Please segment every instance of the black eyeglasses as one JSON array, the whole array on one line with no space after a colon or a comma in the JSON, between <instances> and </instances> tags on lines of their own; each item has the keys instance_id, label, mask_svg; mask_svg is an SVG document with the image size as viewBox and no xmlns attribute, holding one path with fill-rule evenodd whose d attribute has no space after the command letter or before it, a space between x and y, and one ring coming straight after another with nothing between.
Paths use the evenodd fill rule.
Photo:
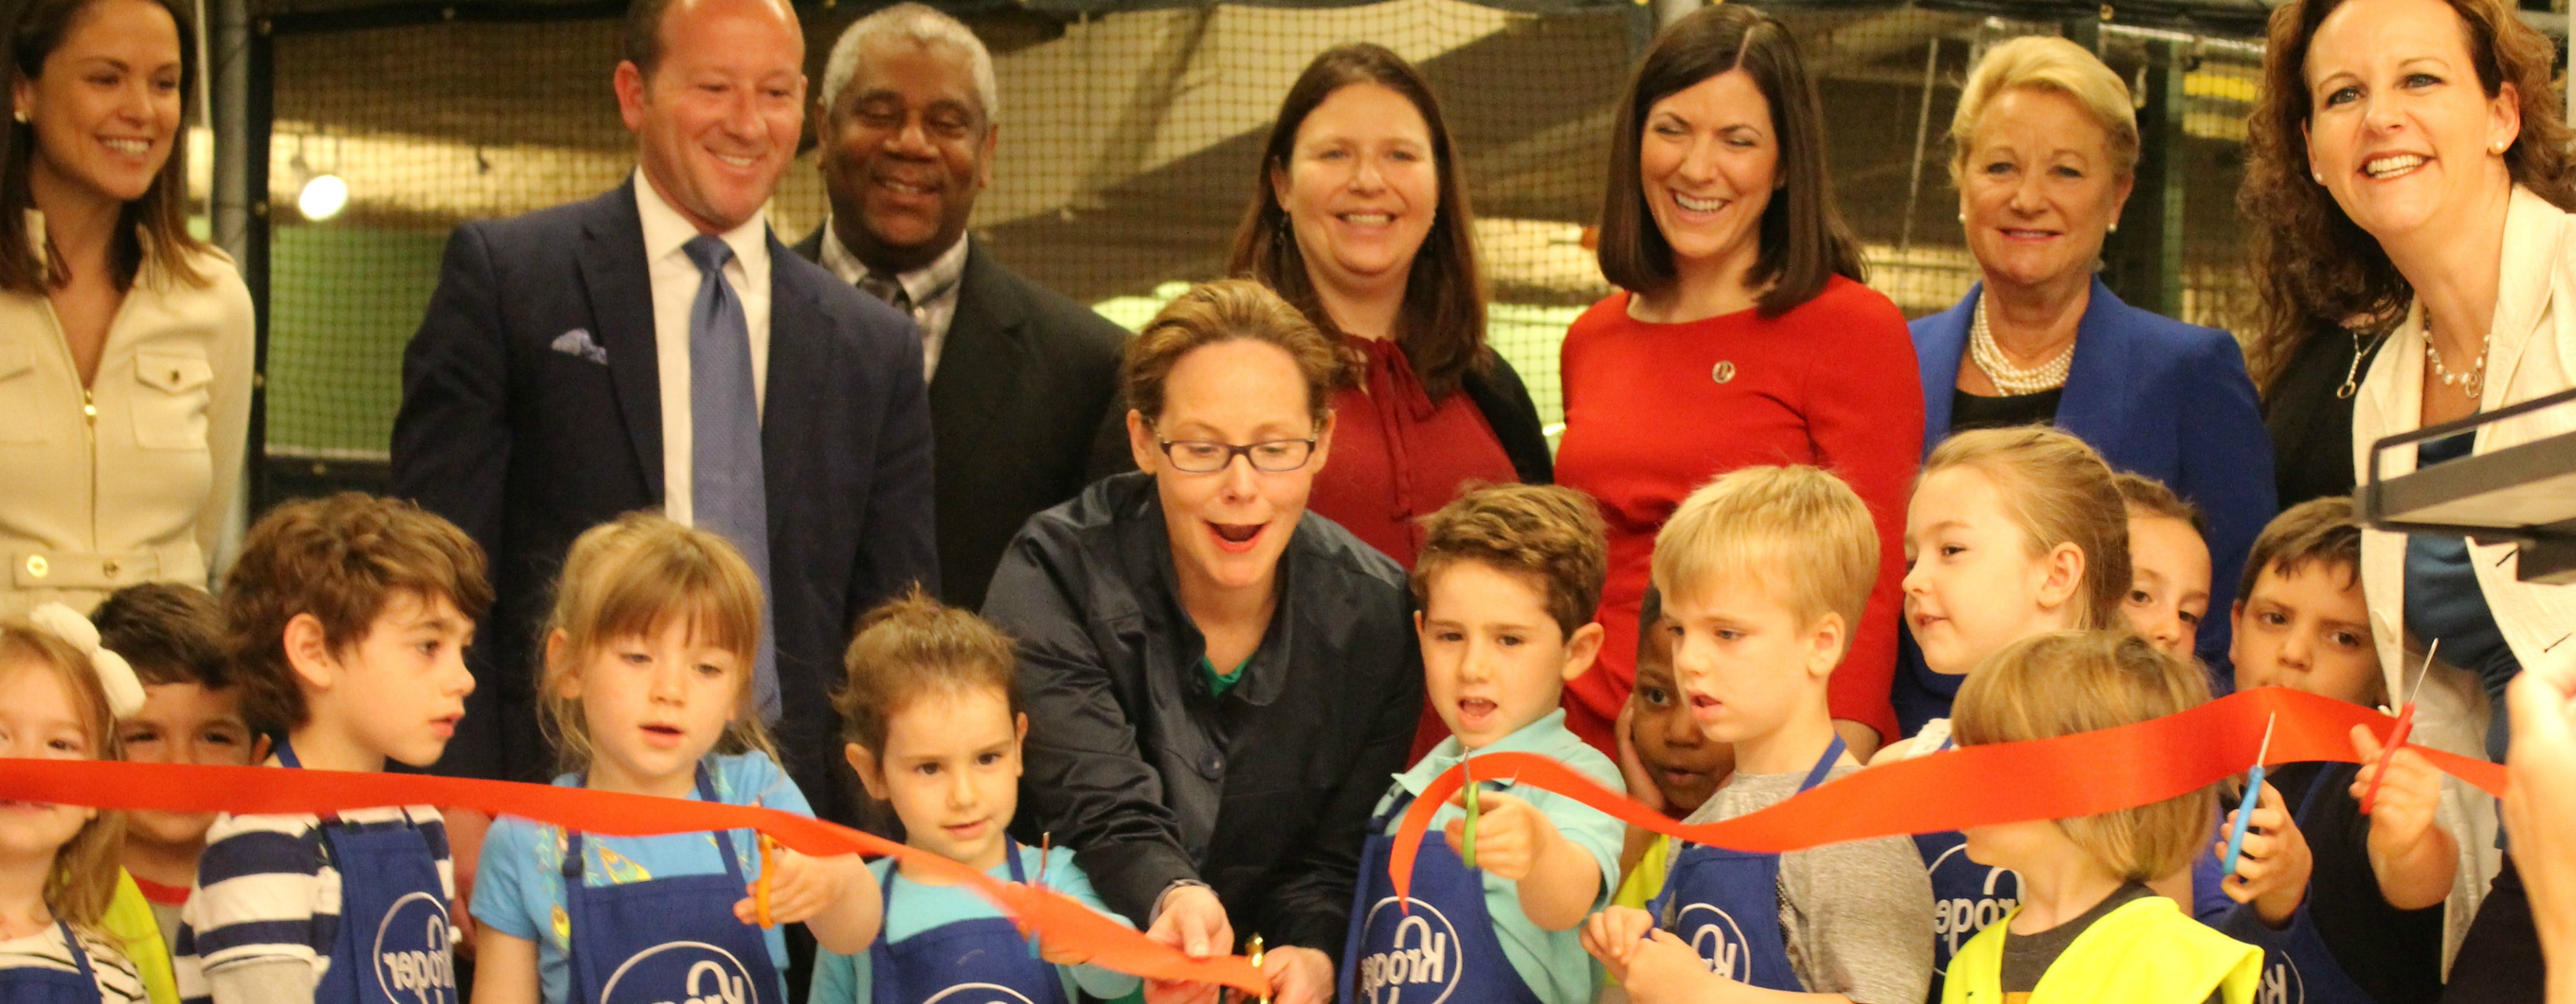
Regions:
<instances>
[{"instance_id":1,"label":"black eyeglasses","mask_svg":"<svg viewBox=\"0 0 2576 1004\"><path fill-rule=\"evenodd\" d=\"M1221 442L1192 440L1174 441L1157 437L1160 448L1176 470L1197 474L1217 473L1227 468L1238 455L1245 457L1255 470L1267 473L1285 473L1302 468L1312 457L1317 438L1271 440L1245 445L1235 445Z\"/></svg>"}]
</instances>

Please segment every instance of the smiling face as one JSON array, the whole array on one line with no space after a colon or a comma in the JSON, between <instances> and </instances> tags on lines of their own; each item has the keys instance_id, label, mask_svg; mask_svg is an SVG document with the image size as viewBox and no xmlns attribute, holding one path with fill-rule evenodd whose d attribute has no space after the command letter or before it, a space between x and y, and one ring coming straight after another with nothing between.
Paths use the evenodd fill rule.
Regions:
<instances>
[{"instance_id":1,"label":"smiling face","mask_svg":"<svg viewBox=\"0 0 2576 1004\"><path fill-rule=\"evenodd\" d=\"M42 661L22 658L0 665L0 757L70 760L98 759L106 737L92 736L77 699L62 672ZM97 810L79 806L0 801L0 859L49 858L74 838Z\"/></svg>"},{"instance_id":2,"label":"smiling face","mask_svg":"<svg viewBox=\"0 0 2576 1004\"><path fill-rule=\"evenodd\" d=\"M1316 473L1323 468L1330 444L1331 420L1318 429L1312 419L1306 382L1289 352L1264 342L1240 338L1195 348L1176 362L1165 379L1163 412L1150 423L1130 412L1131 451L1139 467L1154 475L1183 590L1269 590L1279 558L1305 509ZM1255 470L1248 457L1234 456L1214 474L1178 471L1157 441L1209 441L1237 445L1317 438L1308 462L1294 470L1274 473Z\"/></svg>"},{"instance_id":3,"label":"smiling face","mask_svg":"<svg viewBox=\"0 0 2576 1004\"><path fill-rule=\"evenodd\" d=\"M2051 87L2015 87L1991 99L1981 115L1958 182L1966 240L1988 282L2031 287L2066 282L2088 282L2109 226L2116 221L2133 183L2113 160L2109 133L2073 96Z\"/></svg>"},{"instance_id":4,"label":"smiling face","mask_svg":"<svg viewBox=\"0 0 2576 1004\"><path fill-rule=\"evenodd\" d=\"M2323 19L2313 36L2303 69L2312 108L2306 128L2310 167L2351 220L2384 244L2419 234L2442 234L2467 213L2502 204L2512 184L2502 155L2520 127L2517 91L2507 82L2490 98L2477 77L2465 24L2443 0L2349 0Z\"/></svg>"},{"instance_id":5,"label":"smiling face","mask_svg":"<svg viewBox=\"0 0 2576 1004\"><path fill-rule=\"evenodd\" d=\"M1439 199L1439 181L1430 129L1423 114L1401 92L1375 83L1356 83L1332 92L1299 123L1286 166L1273 165L1269 181L1290 223L1311 282L1343 299L1403 290L1413 261L1435 219Z\"/></svg>"},{"instance_id":6,"label":"smiling face","mask_svg":"<svg viewBox=\"0 0 2576 1004\"><path fill-rule=\"evenodd\" d=\"M593 651L574 656L573 668L558 683L564 697L577 699L592 754L588 785L601 789L668 795L682 794L693 787L695 767L723 737L727 724L736 717L748 690L749 656L717 646L693 616L668 616L648 634L607 639ZM564 643L558 631L549 648Z\"/></svg>"},{"instance_id":7,"label":"smiling face","mask_svg":"<svg viewBox=\"0 0 2576 1004\"><path fill-rule=\"evenodd\" d=\"M2386 689L2360 583L2350 565L2313 559L2295 571L2285 572L2278 565L2262 570L2248 594L2236 605L2230 653L2238 689L2278 685L2367 707L2383 703Z\"/></svg>"},{"instance_id":8,"label":"smiling face","mask_svg":"<svg viewBox=\"0 0 2576 1004\"><path fill-rule=\"evenodd\" d=\"M1947 674L1964 674L1989 655L2021 637L2072 626L2073 611L2067 599L2074 587L2047 556L2032 556L2027 535L2006 507L2004 494L1984 471L1964 464L1941 469L1922 479L1909 505L1905 544L1908 570L1903 582L1905 620L1930 670Z\"/></svg>"},{"instance_id":9,"label":"smiling face","mask_svg":"<svg viewBox=\"0 0 2576 1004\"><path fill-rule=\"evenodd\" d=\"M148 0L97 0L79 15L33 79L20 81L14 96L15 110L28 116L36 138L28 181L35 192L78 191L97 199L120 202L142 198L172 153L182 115L182 48L177 24L166 9Z\"/></svg>"},{"instance_id":10,"label":"smiling face","mask_svg":"<svg viewBox=\"0 0 2576 1004\"><path fill-rule=\"evenodd\" d=\"M872 795L890 803L904 825L907 844L986 871L1004 863L1004 831L1014 816L1027 716L1011 714L1006 695L994 688L969 686L918 693L888 718L883 757L872 757L864 747L850 743L844 752Z\"/></svg>"},{"instance_id":11,"label":"smiling face","mask_svg":"<svg viewBox=\"0 0 2576 1004\"><path fill-rule=\"evenodd\" d=\"M265 742L255 738L239 711L239 692L231 688L212 690L194 682L145 685L145 701L140 710L116 723L122 759L135 762L245 766L264 756ZM127 839L171 846L200 845L215 813L128 812Z\"/></svg>"},{"instance_id":12,"label":"smiling face","mask_svg":"<svg viewBox=\"0 0 2576 1004\"><path fill-rule=\"evenodd\" d=\"M1777 186L1780 149L1769 104L1751 75L1739 68L1712 76L1655 102L1647 111L1639 153L1642 193L1657 228L1672 249L1677 268L1695 272L1694 265L1717 265L1738 270L1749 269L1760 251L1760 220Z\"/></svg>"},{"instance_id":13,"label":"smiling face","mask_svg":"<svg viewBox=\"0 0 2576 1004\"><path fill-rule=\"evenodd\" d=\"M1427 581L1427 602L1415 619L1425 667L1427 695L1438 715L1467 749L1481 749L1558 709L1562 686L1589 668L1601 642L1602 628L1586 623L1569 638L1549 610L1545 586L1535 575L1511 572L1470 557L1444 563Z\"/></svg>"},{"instance_id":14,"label":"smiling face","mask_svg":"<svg viewBox=\"0 0 2576 1004\"><path fill-rule=\"evenodd\" d=\"M476 684L461 655L475 628L443 594L426 601L416 592L402 591L391 594L363 637L328 655L319 671L327 677L327 686L317 687L305 667L309 720L297 732L327 728L345 738L364 757L389 759L420 768L436 763L464 712L464 700Z\"/></svg>"},{"instance_id":15,"label":"smiling face","mask_svg":"<svg viewBox=\"0 0 2576 1004\"><path fill-rule=\"evenodd\" d=\"M1630 696L1631 746L1670 808L1684 817L1704 803L1733 770L1733 746L1709 739L1691 714L1687 697L1676 682L1673 661L1675 626L1669 619L1660 619L1641 632L1641 651Z\"/></svg>"},{"instance_id":16,"label":"smiling face","mask_svg":"<svg viewBox=\"0 0 2576 1004\"><path fill-rule=\"evenodd\" d=\"M638 137L638 158L647 179L669 204L703 233L722 233L740 226L756 215L793 159L801 132L805 85L801 69L803 37L791 13L773 0L673 0L659 28L664 50L649 78L632 63L620 63L613 80L624 122Z\"/></svg>"},{"instance_id":17,"label":"smiling face","mask_svg":"<svg viewBox=\"0 0 2576 1004\"><path fill-rule=\"evenodd\" d=\"M856 73L841 95L822 98L837 104L819 109L821 166L831 200L836 234L863 263L892 274L927 266L964 236L977 195L991 183L990 162L999 133L981 106L968 54L944 43L924 43L902 37L876 37L862 41Z\"/></svg>"},{"instance_id":18,"label":"smiling face","mask_svg":"<svg viewBox=\"0 0 2576 1004\"><path fill-rule=\"evenodd\" d=\"M1711 581L1664 593L1664 628L1673 638L1673 666L1691 716L1709 740L1742 746L1771 736L1804 710L1823 711L1824 681L1839 659L1845 632L1839 615L1827 614L1810 622L1779 602L1758 574L1711 576ZM1745 748L1737 749L1739 768L1756 770Z\"/></svg>"},{"instance_id":19,"label":"smiling face","mask_svg":"<svg viewBox=\"0 0 2576 1004\"><path fill-rule=\"evenodd\" d=\"M2198 631L2210 602L2211 560L2202 536L2184 520L2133 513L2128 522L2133 581L2123 600L2123 611L2134 628L2158 650L2177 658L2192 659Z\"/></svg>"}]
</instances>

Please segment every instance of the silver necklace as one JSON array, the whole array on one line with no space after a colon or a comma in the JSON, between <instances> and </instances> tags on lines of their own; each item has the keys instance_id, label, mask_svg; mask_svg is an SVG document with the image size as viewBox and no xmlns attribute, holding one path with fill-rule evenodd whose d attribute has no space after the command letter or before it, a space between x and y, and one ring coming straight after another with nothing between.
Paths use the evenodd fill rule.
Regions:
<instances>
[{"instance_id":1,"label":"silver necklace","mask_svg":"<svg viewBox=\"0 0 2576 1004\"><path fill-rule=\"evenodd\" d=\"M2454 374L2445 366L2437 349L2432 328L2427 317L2425 325L2425 351L2428 364L2439 382L2460 391L2473 402L2482 400L2486 363L2492 338L2492 330L2482 339L2479 353L2466 372Z\"/></svg>"},{"instance_id":2,"label":"silver necklace","mask_svg":"<svg viewBox=\"0 0 2576 1004\"><path fill-rule=\"evenodd\" d=\"M2063 386L2066 382L2071 362L2073 344L2072 340L2052 359L2029 368L2019 367L2010 362L1994 339L1989 326L1985 299L1981 294L1973 316L1970 344L1971 359L1986 374L1997 389L2007 395L2027 395Z\"/></svg>"}]
</instances>

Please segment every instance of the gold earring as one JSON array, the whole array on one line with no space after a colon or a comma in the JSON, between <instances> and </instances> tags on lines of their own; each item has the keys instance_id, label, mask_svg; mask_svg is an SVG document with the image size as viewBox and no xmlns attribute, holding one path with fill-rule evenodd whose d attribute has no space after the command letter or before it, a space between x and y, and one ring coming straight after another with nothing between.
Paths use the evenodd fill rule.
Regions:
<instances>
[{"instance_id":1,"label":"gold earring","mask_svg":"<svg viewBox=\"0 0 2576 1004\"><path fill-rule=\"evenodd\" d=\"M2117 233L2119 229L2119 225L2115 220L2108 225L2108 232L2113 233Z\"/></svg>"},{"instance_id":2,"label":"gold earring","mask_svg":"<svg viewBox=\"0 0 2576 1004\"><path fill-rule=\"evenodd\" d=\"M21 124L28 124L30 121L30 117L27 111L23 109L15 109L13 112L14 121Z\"/></svg>"}]
</instances>

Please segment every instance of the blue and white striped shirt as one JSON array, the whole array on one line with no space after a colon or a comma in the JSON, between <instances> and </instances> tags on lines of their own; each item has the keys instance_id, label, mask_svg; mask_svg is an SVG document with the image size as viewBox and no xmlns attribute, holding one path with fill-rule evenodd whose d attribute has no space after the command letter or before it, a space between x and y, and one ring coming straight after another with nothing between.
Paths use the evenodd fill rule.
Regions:
<instances>
[{"instance_id":1,"label":"blue and white striped shirt","mask_svg":"<svg viewBox=\"0 0 2576 1004\"><path fill-rule=\"evenodd\" d=\"M224 815L210 827L192 895L182 910L180 932L172 953L180 993L186 1004L212 1004L212 978L231 968L282 961L310 964L317 982L326 975L342 909L342 876L325 855L321 819L315 815ZM357 809L340 814L339 825L355 828L410 824L419 827L433 856L443 895L452 903L456 889L444 820L433 806Z\"/></svg>"}]
</instances>

